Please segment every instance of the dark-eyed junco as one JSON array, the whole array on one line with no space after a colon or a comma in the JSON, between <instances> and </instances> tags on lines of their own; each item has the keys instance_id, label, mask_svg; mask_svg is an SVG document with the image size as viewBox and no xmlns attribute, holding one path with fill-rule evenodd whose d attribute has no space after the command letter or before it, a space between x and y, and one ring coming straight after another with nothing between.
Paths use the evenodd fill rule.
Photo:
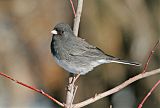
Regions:
<instances>
[{"instance_id":1,"label":"dark-eyed junco","mask_svg":"<svg viewBox=\"0 0 160 108\"><path fill-rule=\"evenodd\" d=\"M57 24L51 32L53 34L51 44L51 51L57 63L58 64L63 68L69 72L71 73L84 75L85 74L92 70L93 70L93 68L99 65L106 63L119 63L131 65L140 66L140 64L135 62L131 62L120 59L104 53L103 51L96 47L91 45L88 43L83 39L75 36L72 30L68 24L60 23L61 24Z\"/></svg>"}]
</instances>

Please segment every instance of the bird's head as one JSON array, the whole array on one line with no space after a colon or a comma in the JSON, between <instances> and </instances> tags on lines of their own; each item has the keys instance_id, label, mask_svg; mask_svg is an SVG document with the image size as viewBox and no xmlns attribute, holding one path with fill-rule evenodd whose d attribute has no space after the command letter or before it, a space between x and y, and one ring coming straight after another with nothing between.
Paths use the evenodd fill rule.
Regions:
<instances>
[{"instance_id":1,"label":"bird's head","mask_svg":"<svg viewBox=\"0 0 160 108\"><path fill-rule=\"evenodd\" d=\"M51 32L53 35L54 37L54 35L58 35L62 36L63 34L68 32L72 33L71 27L67 24L63 23L58 23L60 24L57 24Z\"/></svg>"}]
</instances>

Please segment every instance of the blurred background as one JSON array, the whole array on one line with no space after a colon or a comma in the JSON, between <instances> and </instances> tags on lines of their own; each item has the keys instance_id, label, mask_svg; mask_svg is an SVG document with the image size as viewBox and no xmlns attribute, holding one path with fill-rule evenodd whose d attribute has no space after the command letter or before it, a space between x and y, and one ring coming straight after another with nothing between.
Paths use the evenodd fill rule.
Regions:
<instances>
[{"instance_id":1,"label":"blurred background","mask_svg":"<svg viewBox=\"0 0 160 108\"><path fill-rule=\"evenodd\" d=\"M160 31L160 0L88 0L84 0L84 3L80 26L79 36L86 39L90 43L98 47L107 53L127 60L136 61L142 63L142 67L137 67L118 64L103 64L84 76L80 77L77 83L78 87L75 103L79 102L93 96L97 93L103 92L116 86L133 76L141 72L149 54L152 48L159 39ZM18 80L43 90L62 102L65 102L65 89L68 79L68 73L61 68L55 63L50 51L51 34L50 32L57 23L64 22L73 25L73 12L69 0L0 0L0 71L5 73L13 77ZM58 108L59 106L40 94L12 82L4 77L0 77L0 108ZM155 83L159 80L160 75L155 75L136 82L121 91L87 106L84 108L110 108L108 107L113 104L113 108L136 108ZM144 108L160 108L160 87L158 87L144 104ZM160 48L158 47L149 64L148 71L159 68L160 64L160 57L159 53ZM77 0L73 0L75 5L77 4Z\"/></svg>"}]
</instances>

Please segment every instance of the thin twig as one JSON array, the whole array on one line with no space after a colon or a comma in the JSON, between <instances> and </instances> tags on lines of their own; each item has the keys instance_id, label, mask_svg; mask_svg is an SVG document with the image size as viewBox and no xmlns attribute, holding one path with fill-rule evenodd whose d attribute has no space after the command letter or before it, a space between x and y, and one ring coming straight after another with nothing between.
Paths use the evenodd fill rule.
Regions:
<instances>
[{"instance_id":1,"label":"thin twig","mask_svg":"<svg viewBox=\"0 0 160 108\"><path fill-rule=\"evenodd\" d=\"M71 103L73 103L75 97L78 87L79 86L75 86L73 95Z\"/></svg>"},{"instance_id":2,"label":"thin twig","mask_svg":"<svg viewBox=\"0 0 160 108\"><path fill-rule=\"evenodd\" d=\"M111 104L109 108L112 108L112 106Z\"/></svg>"},{"instance_id":3,"label":"thin twig","mask_svg":"<svg viewBox=\"0 0 160 108\"><path fill-rule=\"evenodd\" d=\"M80 73L78 74L74 77L73 83L75 84L76 80L80 77Z\"/></svg>"},{"instance_id":4,"label":"thin twig","mask_svg":"<svg viewBox=\"0 0 160 108\"><path fill-rule=\"evenodd\" d=\"M74 22L73 31L76 36L78 36L79 25L82 11L83 4L83 0L78 0L78 4L76 12L76 16L74 20Z\"/></svg>"},{"instance_id":5,"label":"thin twig","mask_svg":"<svg viewBox=\"0 0 160 108\"><path fill-rule=\"evenodd\" d=\"M158 46L159 42L159 40L158 40L154 47L153 47L151 52L150 53L146 63L142 72L143 73L145 73L147 69L151 58L153 54ZM142 107L144 103L150 95L153 90L157 87L160 82L160 81L158 82L157 82L151 90L145 97L139 105L138 108L142 108Z\"/></svg>"},{"instance_id":6,"label":"thin twig","mask_svg":"<svg viewBox=\"0 0 160 108\"><path fill-rule=\"evenodd\" d=\"M74 93L74 85L75 87L74 82L74 76L71 72L69 75L69 78L67 87L67 91L65 92L67 92L66 97L66 102L65 107L67 108L71 108L72 104L72 101Z\"/></svg>"},{"instance_id":7,"label":"thin twig","mask_svg":"<svg viewBox=\"0 0 160 108\"><path fill-rule=\"evenodd\" d=\"M76 13L73 2L74 1L70 0L71 6L72 6L72 10L74 15L74 17L76 17Z\"/></svg>"},{"instance_id":8,"label":"thin twig","mask_svg":"<svg viewBox=\"0 0 160 108\"><path fill-rule=\"evenodd\" d=\"M143 78L153 75L158 74L160 74L160 69L158 69L148 72L142 73L133 77L119 85L114 88L107 91L103 93L98 94L95 96L94 96L91 98L77 104L75 104L74 103L73 108L79 108L85 106L94 102L105 97L115 93L119 91L132 83Z\"/></svg>"},{"instance_id":9,"label":"thin twig","mask_svg":"<svg viewBox=\"0 0 160 108\"><path fill-rule=\"evenodd\" d=\"M48 94L46 93L42 90L36 88L32 86L30 86L13 78L12 77L5 74L1 72L0 71L0 75L5 77L11 80L12 81L16 82L16 83L21 85L32 90L37 92L47 97L48 98L62 107L64 107L64 104L63 104Z\"/></svg>"},{"instance_id":10,"label":"thin twig","mask_svg":"<svg viewBox=\"0 0 160 108\"><path fill-rule=\"evenodd\" d=\"M144 98L140 104L139 104L138 108L142 108L142 107L144 103L148 98L151 94L156 88L160 83L160 79L152 88L149 92Z\"/></svg>"},{"instance_id":11,"label":"thin twig","mask_svg":"<svg viewBox=\"0 0 160 108\"><path fill-rule=\"evenodd\" d=\"M159 43L159 39L157 42L150 53L148 57L147 62L146 62L143 70L142 73L145 73L146 71L151 58L157 47Z\"/></svg>"}]
</instances>

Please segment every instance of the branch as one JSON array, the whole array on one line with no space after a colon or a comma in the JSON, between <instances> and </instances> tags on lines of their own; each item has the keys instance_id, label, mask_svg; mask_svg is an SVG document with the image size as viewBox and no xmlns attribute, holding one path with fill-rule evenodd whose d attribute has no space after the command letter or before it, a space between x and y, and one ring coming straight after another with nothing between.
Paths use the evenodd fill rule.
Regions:
<instances>
[{"instance_id":1,"label":"branch","mask_svg":"<svg viewBox=\"0 0 160 108\"><path fill-rule=\"evenodd\" d=\"M160 74L160 68L149 72L142 73L133 77L121 84L112 89L109 90L103 93L98 94L95 96L91 98L77 104L75 104L74 103L73 108L79 108L85 106L94 102L105 97L115 93L126 87L136 81L144 78L147 77L157 74Z\"/></svg>"},{"instance_id":2,"label":"branch","mask_svg":"<svg viewBox=\"0 0 160 108\"><path fill-rule=\"evenodd\" d=\"M79 25L82 11L83 4L83 0L78 0L78 4L76 12L76 17L75 15L74 22L73 31L76 36L78 36Z\"/></svg>"},{"instance_id":3,"label":"branch","mask_svg":"<svg viewBox=\"0 0 160 108\"><path fill-rule=\"evenodd\" d=\"M158 46L159 42L159 39L151 51L148 57L147 62L146 62L143 70L142 73L145 73L147 69L148 65L153 54Z\"/></svg>"},{"instance_id":4,"label":"branch","mask_svg":"<svg viewBox=\"0 0 160 108\"><path fill-rule=\"evenodd\" d=\"M75 18L76 16L76 14L73 2L74 1L70 0L71 5L74 16Z\"/></svg>"},{"instance_id":5,"label":"branch","mask_svg":"<svg viewBox=\"0 0 160 108\"><path fill-rule=\"evenodd\" d=\"M142 107L144 103L148 98L151 94L156 88L160 83L160 79L152 88L149 92L144 98L140 104L139 104L138 108L142 108Z\"/></svg>"},{"instance_id":6,"label":"branch","mask_svg":"<svg viewBox=\"0 0 160 108\"><path fill-rule=\"evenodd\" d=\"M66 103L65 107L68 108L72 108L72 104L76 93L77 87L76 85L75 87L75 81L76 79L72 73L70 73L69 78L69 83L67 87L67 90ZM70 0L71 6L72 4L72 9L74 13L75 16L74 21L73 31L76 37L77 36L78 36L79 25L80 21L81 14L82 12L83 0L78 0L77 8L76 13L75 15L75 11L74 6L72 0Z\"/></svg>"},{"instance_id":7,"label":"branch","mask_svg":"<svg viewBox=\"0 0 160 108\"><path fill-rule=\"evenodd\" d=\"M16 82L16 83L21 85L27 88L37 92L47 97L48 98L62 107L64 107L64 104L63 104L48 94L46 93L42 90L40 90L32 86L30 86L13 78L12 77L5 74L1 72L0 71L0 75L5 77L9 79L14 82Z\"/></svg>"}]
</instances>

